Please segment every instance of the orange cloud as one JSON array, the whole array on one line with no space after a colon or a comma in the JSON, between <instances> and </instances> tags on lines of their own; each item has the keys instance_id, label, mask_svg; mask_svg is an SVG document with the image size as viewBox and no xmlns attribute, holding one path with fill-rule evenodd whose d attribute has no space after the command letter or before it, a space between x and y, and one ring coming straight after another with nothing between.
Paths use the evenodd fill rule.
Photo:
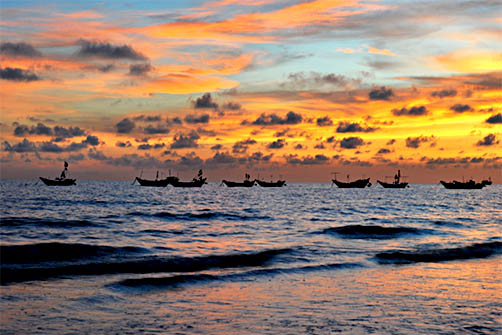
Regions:
<instances>
[{"instance_id":1,"label":"orange cloud","mask_svg":"<svg viewBox=\"0 0 502 335\"><path fill-rule=\"evenodd\" d=\"M389 56L396 56L398 55L394 53L387 49L379 49L369 46L368 47L368 52L372 54L386 55Z\"/></svg>"},{"instance_id":2,"label":"orange cloud","mask_svg":"<svg viewBox=\"0 0 502 335\"><path fill-rule=\"evenodd\" d=\"M494 71L500 70L502 62L502 53L492 51L470 50L463 49L432 58L433 65L438 66L443 69L456 72L467 73L476 73Z\"/></svg>"}]
</instances>

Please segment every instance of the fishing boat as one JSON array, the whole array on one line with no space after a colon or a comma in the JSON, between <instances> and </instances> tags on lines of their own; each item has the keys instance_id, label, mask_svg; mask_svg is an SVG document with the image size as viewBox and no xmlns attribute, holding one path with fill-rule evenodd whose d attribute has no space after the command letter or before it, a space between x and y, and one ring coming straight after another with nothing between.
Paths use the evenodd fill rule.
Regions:
<instances>
[{"instance_id":1,"label":"fishing boat","mask_svg":"<svg viewBox=\"0 0 502 335\"><path fill-rule=\"evenodd\" d=\"M38 178L46 185L49 186L67 186L76 185L76 179L74 179L66 178L66 174L68 170L68 164L65 160L64 165L64 169L61 173L60 177L52 179L41 177Z\"/></svg>"},{"instance_id":2,"label":"fishing boat","mask_svg":"<svg viewBox=\"0 0 502 335\"><path fill-rule=\"evenodd\" d=\"M153 187L165 187L175 180L179 178L170 176L164 179L157 180L159 179L153 180L143 179L139 177L136 177L136 181L142 186Z\"/></svg>"},{"instance_id":3,"label":"fishing boat","mask_svg":"<svg viewBox=\"0 0 502 335\"><path fill-rule=\"evenodd\" d=\"M473 180L469 180L468 182L462 182L454 180L455 181L450 182L446 182L441 180L440 183L447 189L481 189L485 187L486 185L490 185L492 181L486 180L481 181L483 182L478 183Z\"/></svg>"},{"instance_id":4,"label":"fishing boat","mask_svg":"<svg viewBox=\"0 0 502 335\"><path fill-rule=\"evenodd\" d=\"M376 181L383 187L386 188L405 188L409 185L408 184L407 182L397 183L389 183L383 182L379 180Z\"/></svg>"},{"instance_id":5,"label":"fishing boat","mask_svg":"<svg viewBox=\"0 0 502 335\"><path fill-rule=\"evenodd\" d=\"M249 174L245 174L245 180L242 182L236 182L224 180L222 180L222 183L226 185L228 187L252 187L255 185L255 181L254 180L252 181L250 180L250 176Z\"/></svg>"},{"instance_id":6,"label":"fishing boat","mask_svg":"<svg viewBox=\"0 0 502 335\"><path fill-rule=\"evenodd\" d=\"M245 180L242 182L236 182L224 180L222 180L222 183L226 185L228 187L252 187L255 185L255 181Z\"/></svg>"},{"instance_id":7,"label":"fishing boat","mask_svg":"<svg viewBox=\"0 0 502 335\"><path fill-rule=\"evenodd\" d=\"M170 184L174 187L189 188L199 188L203 186L203 185L208 183L206 182L207 178L202 177L202 170L199 170L198 176L191 181L185 182L181 181L176 177L175 177L168 183Z\"/></svg>"},{"instance_id":8,"label":"fishing boat","mask_svg":"<svg viewBox=\"0 0 502 335\"><path fill-rule=\"evenodd\" d=\"M394 177L394 182L392 183L383 182L379 180L376 181L383 187L386 188L405 188L409 185L408 184L407 182L400 182L401 176L400 171L399 169L397 173Z\"/></svg>"},{"instance_id":9,"label":"fishing boat","mask_svg":"<svg viewBox=\"0 0 502 335\"><path fill-rule=\"evenodd\" d=\"M41 177L39 177L40 179L45 185L50 186L67 186L76 185L76 179L62 179L62 180L58 178L54 179L50 179Z\"/></svg>"},{"instance_id":10,"label":"fishing boat","mask_svg":"<svg viewBox=\"0 0 502 335\"><path fill-rule=\"evenodd\" d=\"M335 179L331 181L340 188L362 188L369 187L371 186L370 179L371 178L366 178L368 179L360 179L350 182L342 182Z\"/></svg>"},{"instance_id":11,"label":"fishing boat","mask_svg":"<svg viewBox=\"0 0 502 335\"><path fill-rule=\"evenodd\" d=\"M255 181L259 186L264 187L280 187L285 186L286 181L284 180L279 180L275 182L271 181L271 182L262 181L257 179Z\"/></svg>"}]
</instances>

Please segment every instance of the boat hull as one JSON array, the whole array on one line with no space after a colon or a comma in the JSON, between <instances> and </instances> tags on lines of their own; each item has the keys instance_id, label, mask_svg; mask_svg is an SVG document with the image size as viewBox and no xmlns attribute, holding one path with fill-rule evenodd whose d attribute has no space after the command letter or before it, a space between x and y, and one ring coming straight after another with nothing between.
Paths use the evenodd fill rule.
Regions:
<instances>
[{"instance_id":1,"label":"boat hull","mask_svg":"<svg viewBox=\"0 0 502 335\"><path fill-rule=\"evenodd\" d=\"M483 182L479 183L471 182L460 182L456 181L450 182L440 181L441 184L447 189L481 189L487 185Z\"/></svg>"},{"instance_id":2,"label":"boat hull","mask_svg":"<svg viewBox=\"0 0 502 335\"><path fill-rule=\"evenodd\" d=\"M165 187L172 181L169 177L165 179L157 180L149 180L136 177L136 181L142 186L151 187Z\"/></svg>"},{"instance_id":3,"label":"boat hull","mask_svg":"<svg viewBox=\"0 0 502 335\"><path fill-rule=\"evenodd\" d=\"M178 180L174 181L171 181L170 183L173 187L180 188L199 188L203 186L206 182L207 178L204 178L200 179L188 182L183 182Z\"/></svg>"},{"instance_id":4,"label":"boat hull","mask_svg":"<svg viewBox=\"0 0 502 335\"><path fill-rule=\"evenodd\" d=\"M50 186L67 186L76 185L76 179L67 179L59 180L49 179L41 177L39 177L40 179L45 185Z\"/></svg>"},{"instance_id":5,"label":"boat hull","mask_svg":"<svg viewBox=\"0 0 502 335\"><path fill-rule=\"evenodd\" d=\"M224 180L221 181L228 187L252 187L256 184L254 183L256 182L247 180L243 182L235 182Z\"/></svg>"},{"instance_id":6,"label":"boat hull","mask_svg":"<svg viewBox=\"0 0 502 335\"><path fill-rule=\"evenodd\" d=\"M409 184L405 182L401 183L389 183L383 182L378 180L377 182L383 187L386 188L406 188L408 185Z\"/></svg>"},{"instance_id":7,"label":"boat hull","mask_svg":"<svg viewBox=\"0 0 502 335\"><path fill-rule=\"evenodd\" d=\"M370 178L366 178L368 179L361 179L351 182L341 182L337 180L333 180L331 181L335 184L340 188L362 188L369 187L371 186L370 182Z\"/></svg>"},{"instance_id":8,"label":"boat hull","mask_svg":"<svg viewBox=\"0 0 502 335\"><path fill-rule=\"evenodd\" d=\"M255 180L257 184L261 187L281 187L285 185L286 181L280 180L276 182L268 182L257 180Z\"/></svg>"}]
</instances>

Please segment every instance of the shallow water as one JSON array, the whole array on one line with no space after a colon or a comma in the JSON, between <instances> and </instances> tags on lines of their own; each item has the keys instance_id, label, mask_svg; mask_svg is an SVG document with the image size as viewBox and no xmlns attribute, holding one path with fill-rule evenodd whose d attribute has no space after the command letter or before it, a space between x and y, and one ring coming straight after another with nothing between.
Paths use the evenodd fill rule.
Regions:
<instances>
[{"instance_id":1,"label":"shallow water","mask_svg":"<svg viewBox=\"0 0 502 335\"><path fill-rule=\"evenodd\" d=\"M326 184L290 184L282 189L228 188L213 182L199 189L146 188L126 182L106 181L79 181L77 186L59 188L45 186L33 181L1 181L1 328L1 334L161 333L202 334L294 334L359 333L398 334L419 333L452 334L460 333L491 334L501 333L502 186L493 184L482 190L447 190L439 185L412 185L407 189L391 190L375 185L368 189L339 189Z\"/></svg>"}]
</instances>

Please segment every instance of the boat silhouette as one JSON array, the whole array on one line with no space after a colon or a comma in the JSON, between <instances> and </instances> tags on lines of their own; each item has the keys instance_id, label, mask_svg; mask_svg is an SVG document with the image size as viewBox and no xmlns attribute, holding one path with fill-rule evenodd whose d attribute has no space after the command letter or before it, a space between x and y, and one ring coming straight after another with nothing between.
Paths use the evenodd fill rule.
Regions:
<instances>
[{"instance_id":1,"label":"boat silhouette","mask_svg":"<svg viewBox=\"0 0 502 335\"><path fill-rule=\"evenodd\" d=\"M462 182L454 180L451 182L446 182L441 180L440 183L447 189L481 189L485 187L487 185L491 185L491 180L484 180L479 183L478 183L471 179L467 182Z\"/></svg>"},{"instance_id":2,"label":"boat silhouette","mask_svg":"<svg viewBox=\"0 0 502 335\"><path fill-rule=\"evenodd\" d=\"M228 187L251 187L255 185L255 180L250 181L250 175L248 174L245 175L245 180L242 182L236 182L224 180L222 180L222 183L226 185Z\"/></svg>"},{"instance_id":3,"label":"boat silhouette","mask_svg":"<svg viewBox=\"0 0 502 335\"><path fill-rule=\"evenodd\" d=\"M408 184L407 182L400 182L401 176L400 171L399 169L397 173L394 177L394 182L392 183L383 182L379 180L376 181L383 187L386 188L405 188L409 185Z\"/></svg>"},{"instance_id":4,"label":"boat silhouette","mask_svg":"<svg viewBox=\"0 0 502 335\"><path fill-rule=\"evenodd\" d=\"M65 160L64 165L64 169L61 173L60 177L58 177L54 179L45 178L43 177L39 177L39 178L45 185L50 186L67 186L76 185L76 179L74 179L66 178L66 174L68 170L68 164Z\"/></svg>"},{"instance_id":5,"label":"boat silhouette","mask_svg":"<svg viewBox=\"0 0 502 335\"><path fill-rule=\"evenodd\" d=\"M193 178L193 180L191 181L186 181L188 182L181 181L176 177L169 181L169 185L170 183L173 187L182 188L196 188L201 187L205 184L207 184L206 180L208 179L202 176L202 170L199 170L197 178Z\"/></svg>"},{"instance_id":6,"label":"boat silhouette","mask_svg":"<svg viewBox=\"0 0 502 335\"><path fill-rule=\"evenodd\" d=\"M158 179L159 175L159 173L157 170L156 179L154 180L144 179L140 177L136 177L135 180L136 181L142 186L151 187L165 187L175 180L178 180L178 178L173 176L170 176L163 179Z\"/></svg>"},{"instance_id":7,"label":"boat silhouette","mask_svg":"<svg viewBox=\"0 0 502 335\"><path fill-rule=\"evenodd\" d=\"M334 173L335 175L335 179L332 179L332 183L334 183L339 188L360 188L371 187L370 178L363 179L359 179L351 182L350 181L346 182L342 182L336 179L336 174L338 174L339 173ZM349 180L349 175L347 175L347 180Z\"/></svg>"},{"instance_id":8,"label":"boat silhouette","mask_svg":"<svg viewBox=\"0 0 502 335\"><path fill-rule=\"evenodd\" d=\"M279 180L275 182L271 181L271 182L262 181L257 179L255 179L255 181L259 186L264 187L280 187L285 186L286 181L284 180Z\"/></svg>"}]
</instances>

